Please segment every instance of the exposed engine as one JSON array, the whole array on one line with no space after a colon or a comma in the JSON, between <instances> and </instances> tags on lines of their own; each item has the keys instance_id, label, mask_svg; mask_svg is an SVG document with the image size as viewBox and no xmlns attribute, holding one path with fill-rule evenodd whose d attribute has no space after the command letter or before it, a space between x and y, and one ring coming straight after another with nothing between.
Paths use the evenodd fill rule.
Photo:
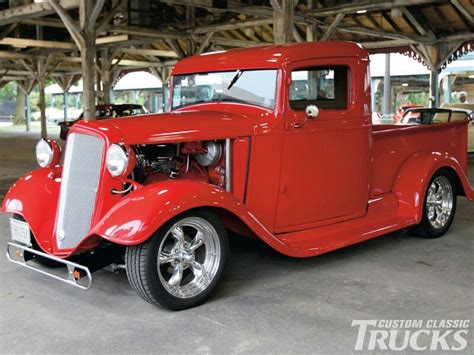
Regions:
<instances>
[{"instance_id":1,"label":"exposed engine","mask_svg":"<svg viewBox=\"0 0 474 355\"><path fill-rule=\"evenodd\" d=\"M145 184L171 179L188 179L205 181L221 187L225 186L224 149L224 142L216 141L207 141L203 142L192 142L172 144L142 145L137 145L133 147L137 158L136 166L133 173L135 180L140 183Z\"/></svg>"}]
</instances>

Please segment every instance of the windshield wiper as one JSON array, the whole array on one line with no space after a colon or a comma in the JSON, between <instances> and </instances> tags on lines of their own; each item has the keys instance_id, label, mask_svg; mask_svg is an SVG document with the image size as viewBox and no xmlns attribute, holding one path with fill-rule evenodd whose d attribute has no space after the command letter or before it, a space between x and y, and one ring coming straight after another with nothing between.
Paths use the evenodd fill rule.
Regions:
<instances>
[{"instance_id":1,"label":"windshield wiper","mask_svg":"<svg viewBox=\"0 0 474 355\"><path fill-rule=\"evenodd\" d=\"M227 90L230 90L232 87L237 81L241 76L243 73L243 71L239 69L240 70L237 70L234 76L230 82L227 88Z\"/></svg>"}]
</instances>

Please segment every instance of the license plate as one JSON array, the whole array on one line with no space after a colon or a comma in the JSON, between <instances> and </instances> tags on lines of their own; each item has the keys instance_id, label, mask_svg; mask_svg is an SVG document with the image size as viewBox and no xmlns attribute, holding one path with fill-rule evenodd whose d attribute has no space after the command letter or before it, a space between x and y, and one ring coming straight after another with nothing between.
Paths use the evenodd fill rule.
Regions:
<instances>
[{"instance_id":1,"label":"license plate","mask_svg":"<svg viewBox=\"0 0 474 355\"><path fill-rule=\"evenodd\" d=\"M30 229L28 223L18 220L10 218L10 224L12 240L28 246L31 246L31 238Z\"/></svg>"}]
</instances>

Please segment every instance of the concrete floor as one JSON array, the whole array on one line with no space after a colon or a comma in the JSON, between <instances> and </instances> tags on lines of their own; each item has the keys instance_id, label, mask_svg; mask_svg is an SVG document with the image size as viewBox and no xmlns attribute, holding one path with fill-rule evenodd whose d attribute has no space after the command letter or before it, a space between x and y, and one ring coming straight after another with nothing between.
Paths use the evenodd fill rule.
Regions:
<instances>
[{"instance_id":1,"label":"concrete floor","mask_svg":"<svg viewBox=\"0 0 474 355\"><path fill-rule=\"evenodd\" d=\"M0 353L149 353L153 352L174 353L202 352L207 353L247 352L258 353L352 353L358 331L350 326L353 319L469 319L473 322L474 310L473 288L474 282L474 205L460 197L456 218L448 235L436 240L419 239L401 233L394 233L316 258L300 260L285 257L256 242L232 243L232 254L225 277L213 299L201 307L176 313L158 309L136 296L129 286L125 273L96 272L92 291L81 291L12 264L0 253ZM30 136L0 133L0 200L8 186L19 176L36 166L33 149L36 141ZM0 215L0 249L4 249L9 237L8 215ZM474 157L470 157L470 178L474 177ZM471 329L467 349L472 349L474 337Z\"/></svg>"}]
</instances>

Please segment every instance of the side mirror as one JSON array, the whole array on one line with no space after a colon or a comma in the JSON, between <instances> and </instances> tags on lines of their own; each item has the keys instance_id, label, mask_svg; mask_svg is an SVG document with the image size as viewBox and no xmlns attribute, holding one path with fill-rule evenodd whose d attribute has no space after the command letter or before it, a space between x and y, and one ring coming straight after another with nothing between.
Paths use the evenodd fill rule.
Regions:
<instances>
[{"instance_id":1,"label":"side mirror","mask_svg":"<svg viewBox=\"0 0 474 355\"><path fill-rule=\"evenodd\" d=\"M317 106L315 105L308 105L305 110L307 118L312 119L313 119L317 118L319 114L319 110Z\"/></svg>"}]
</instances>

